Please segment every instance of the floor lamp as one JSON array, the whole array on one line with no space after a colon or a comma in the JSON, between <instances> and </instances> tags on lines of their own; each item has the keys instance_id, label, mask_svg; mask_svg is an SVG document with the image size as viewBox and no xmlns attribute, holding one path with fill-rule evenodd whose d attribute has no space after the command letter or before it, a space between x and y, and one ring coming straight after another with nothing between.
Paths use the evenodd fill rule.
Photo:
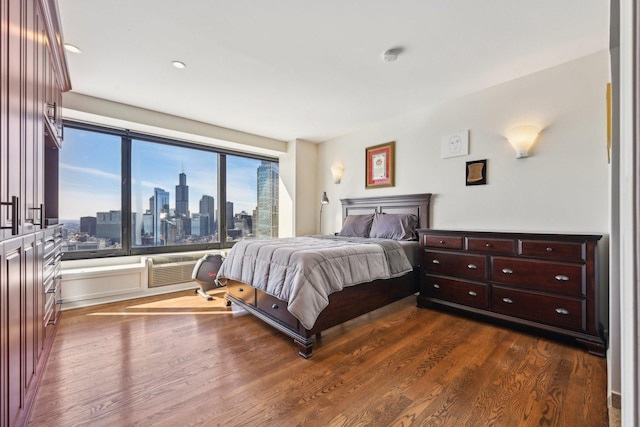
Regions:
<instances>
[{"instance_id":1,"label":"floor lamp","mask_svg":"<svg viewBox=\"0 0 640 427\"><path fill-rule=\"evenodd\" d=\"M323 192L323 194L321 198L320 219L320 234L322 234L322 213L324 205L328 204L329 202L326 192Z\"/></svg>"}]
</instances>

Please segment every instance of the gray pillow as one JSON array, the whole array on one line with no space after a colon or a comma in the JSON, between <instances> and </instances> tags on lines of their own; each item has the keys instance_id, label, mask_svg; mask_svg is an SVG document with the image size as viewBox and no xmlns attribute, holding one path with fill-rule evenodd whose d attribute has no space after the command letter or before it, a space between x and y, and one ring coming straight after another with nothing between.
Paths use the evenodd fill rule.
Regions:
<instances>
[{"instance_id":1,"label":"gray pillow","mask_svg":"<svg viewBox=\"0 0 640 427\"><path fill-rule=\"evenodd\" d=\"M361 237L369 237L369 234L372 224L374 218L374 214L366 214L362 215L348 215L345 220L342 229L338 235L340 236Z\"/></svg>"},{"instance_id":2,"label":"gray pillow","mask_svg":"<svg viewBox=\"0 0 640 427\"><path fill-rule=\"evenodd\" d=\"M417 238L416 233L416 229L418 225L418 216L411 214L380 214L376 213L374 217L370 232L368 237L375 238L383 238L397 240L414 240Z\"/></svg>"}]
</instances>

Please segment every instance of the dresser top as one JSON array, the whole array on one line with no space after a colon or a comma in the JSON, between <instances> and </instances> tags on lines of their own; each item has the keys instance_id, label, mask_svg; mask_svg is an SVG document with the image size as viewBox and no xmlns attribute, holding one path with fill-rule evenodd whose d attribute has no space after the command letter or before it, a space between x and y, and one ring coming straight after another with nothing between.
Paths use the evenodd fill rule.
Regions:
<instances>
[{"instance_id":1,"label":"dresser top","mask_svg":"<svg viewBox=\"0 0 640 427\"><path fill-rule=\"evenodd\" d=\"M597 234L584 234L562 233L522 232L512 231L508 232L496 231L455 230L443 229L423 229L416 230L421 234L440 235L459 236L478 237L487 238L491 237L496 238L506 238L519 239L542 240L586 241L597 241L601 239L603 235Z\"/></svg>"}]
</instances>

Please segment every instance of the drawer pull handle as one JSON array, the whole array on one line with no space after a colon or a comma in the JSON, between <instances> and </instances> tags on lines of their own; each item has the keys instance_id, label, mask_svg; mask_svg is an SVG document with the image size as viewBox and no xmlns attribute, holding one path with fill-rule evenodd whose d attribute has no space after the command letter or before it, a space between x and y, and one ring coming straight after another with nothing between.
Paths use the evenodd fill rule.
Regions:
<instances>
[{"instance_id":1,"label":"drawer pull handle","mask_svg":"<svg viewBox=\"0 0 640 427\"><path fill-rule=\"evenodd\" d=\"M506 268L505 268L501 270L503 272L501 273L508 274L513 274L513 270Z\"/></svg>"},{"instance_id":2,"label":"drawer pull handle","mask_svg":"<svg viewBox=\"0 0 640 427\"><path fill-rule=\"evenodd\" d=\"M492 244L490 243L485 243L485 247L490 248L492 247Z\"/></svg>"},{"instance_id":3,"label":"drawer pull handle","mask_svg":"<svg viewBox=\"0 0 640 427\"><path fill-rule=\"evenodd\" d=\"M433 262L431 263L436 264L440 264L440 261L436 259L435 259L431 261Z\"/></svg>"},{"instance_id":4,"label":"drawer pull handle","mask_svg":"<svg viewBox=\"0 0 640 427\"><path fill-rule=\"evenodd\" d=\"M477 295L477 293L473 291L470 291L467 293L471 296L476 297Z\"/></svg>"},{"instance_id":5,"label":"drawer pull handle","mask_svg":"<svg viewBox=\"0 0 640 427\"><path fill-rule=\"evenodd\" d=\"M569 277L565 275L556 275L555 278L556 280L561 281L569 281Z\"/></svg>"},{"instance_id":6,"label":"drawer pull handle","mask_svg":"<svg viewBox=\"0 0 640 427\"><path fill-rule=\"evenodd\" d=\"M546 250L548 252L552 252L553 250L553 248L549 247L547 247Z\"/></svg>"},{"instance_id":7,"label":"drawer pull handle","mask_svg":"<svg viewBox=\"0 0 640 427\"><path fill-rule=\"evenodd\" d=\"M477 266L474 264L468 264L468 268L471 269L477 269Z\"/></svg>"},{"instance_id":8,"label":"drawer pull handle","mask_svg":"<svg viewBox=\"0 0 640 427\"><path fill-rule=\"evenodd\" d=\"M568 315L569 313L569 311L563 308L558 308L554 310L559 314L562 315Z\"/></svg>"},{"instance_id":9,"label":"drawer pull handle","mask_svg":"<svg viewBox=\"0 0 640 427\"><path fill-rule=\"evenodd\" d=\"M433 284L433 287L436 289L440 289L440 285L438 284Z\"/></svg>"},{"instance_id":10,"label":"drawer pull handle","mask_svg":"<svg viewBox=\"0 0 640 427\"><path fill-rule=\"evenodd\" d=\"M240 292L243 292L245 290L242 288L238 288L239 293Z\"/></svg>"},{"instance_id":11,"label":"drawer pull handle","mask_svg":"<svg viewBox=\"0 0 640 427\"><path fill-rule=\"evenodd\" d=\"M446 242L442 240L440 240L439 243L443 245L447 243Z\"/></svg>"},{"instance_id":12,"label":"drawer pull handle","mask_svg":"<svg viewBox=\"0 0 640 427\"><path fill-rule=\"evenodd\" d=\"M271 307L271 308L275 310L279 308L279 307L278 305L274 303Z\"/></svg>"},{"instance_id":13,"label":"drawer pull handle","mask_svg":"<svg viewBox=\"0 0 640 427\"><path fill-rule=\"evenodd\" d=\"M513 302L514 301L509 298L503 298L502 301L508 304L512 304Z\"/></svg>"}]
</instances>

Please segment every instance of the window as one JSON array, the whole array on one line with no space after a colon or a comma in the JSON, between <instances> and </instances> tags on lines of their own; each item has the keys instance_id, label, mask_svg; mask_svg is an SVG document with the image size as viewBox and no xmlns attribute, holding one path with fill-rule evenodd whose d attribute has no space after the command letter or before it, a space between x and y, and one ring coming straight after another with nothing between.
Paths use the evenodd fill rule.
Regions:
<instances>
[{"instance_id":1,"label":"window","mask_svg":"<svg viewBox=\"0 0 640 427\"><path fill-rule=\"evenodd\" d=\"M132 247L185 245L218 242L215 212L215 202L218 198L217 193L217 176L218 154L201 150L132 139L131 159L132 181L131 203L132 209Z\"/></svg>"},{"instance_id":2,"label":"window","mask_svg":"<svg viewBox=\"0 0 640 427\"><path fill-rule=\"evenodd\" d=\"M121 138L115 135L82 129L68 128L65 132L64 148L59 152L59 186L60 190L59 213L63 227L63 253L79 252L92 253L122 248L121 163Z\"/></svg>"},{"instance_id":3,"label":"window","mask_svg":"<svg viewBox=\"0 0 640 427\"><path fill-rule=\"evenodd\" d=\"M188 143L65 121L65 144L60 153L60 214L63 224L63 250L67 259L212 249L231 246L237 239L278 237L278 196L279 164L273 159L254 157Z\"/></svg>"},{"instance_id":4,"label":"window","mask_svg":"<svg viewBox=\"0 0 640 427\"><path fill-rule=\"evenodd\" d=\"M227 160L227 200L226 204L227 234L227 240L232 241L247 238L269 238L278 236L278 194L279 166L276 162L252 159L228 155Z\"/></svg>"}]
</instances>

